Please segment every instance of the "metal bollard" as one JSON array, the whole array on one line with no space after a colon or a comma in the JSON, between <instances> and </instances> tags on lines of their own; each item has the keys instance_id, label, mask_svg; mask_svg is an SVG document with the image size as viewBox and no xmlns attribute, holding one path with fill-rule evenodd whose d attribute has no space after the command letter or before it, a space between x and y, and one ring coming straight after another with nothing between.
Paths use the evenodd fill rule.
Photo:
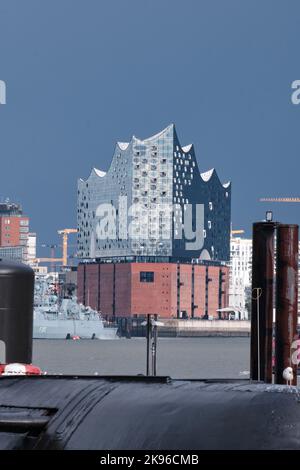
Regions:
<instances>
[{"instance_id":1,"label":"metal bollard","mask_svg":"<svg viewBox=\"0 0 300 470\"><path fill-rule=\"evenodd\" d=\"M5 363L11 363L16 362L28 364L32 363L32 341L33 319L34 276L34 272L29 266L2 259L0 261L0 341L3 341L5 347L4 356L0 360Z\"/></svg>"}]
</instances>

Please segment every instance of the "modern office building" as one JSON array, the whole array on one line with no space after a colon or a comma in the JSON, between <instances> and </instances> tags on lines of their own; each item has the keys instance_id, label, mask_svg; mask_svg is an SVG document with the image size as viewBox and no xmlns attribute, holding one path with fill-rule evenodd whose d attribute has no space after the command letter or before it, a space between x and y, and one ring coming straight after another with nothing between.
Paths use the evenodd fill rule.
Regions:
<instances>
[{"instance_id":1,"label":"modern office building","mask_svg":"<svg viewBox=\"0 0 300 470\"><path fill-rule=\"evenodd\" d=\"M249 239L232 236L230 244L231 248L230 259L229 293L229 306L234 308L237 313L239 313L240 318L247 318L249 313L247 308L249 301L251 289L252 277L252 239Z\"/></svg>"},{"instance_id":2,"label":"modern office building","mask_svg":"<svg viewBox=\"0 0 300 470\"><path fill-rule=\"evenodd\" d=\"M225 318L222 310L228 306L229 271L230 237L231 183L221 184L215 169L202 173L199 170L193 145L181 146L173 123L161 132L145 140L133 137L129 143L117 142L109 171L105 172L94 168L87 180L80 179L78 183L78 255L81 261L78 266L78 300L100 311L104 316L117 318L156 313L162 317L177 318Z\"/></svg>"},{"instance_id":3,"label":"modern office building","mask_svg":"<svg viewBox=\"0 0 300 470\"><path fill-rule=\"evenodd\" d=\"M6 248L6 254L14 253L18 250L9 250L9 248L16 247L22 247L22 260L26 262L27 260L27 252L29 225L29 218L23 214L21 206L14 203L6 202L4 203L0 203L0 247Z\"/></svg>"},{"instance_id":4,"label":"modern office building","mask_svg":"<svg viewBox=\"0 0 300 470\"><path fill-rule=\"evenodd\" d=\"M17 262L23 262L24 260L24 256L23 251L24 253L24 247L22 246L0 246L0 259L5 259Z\"/></svg>"},{"instance_id":5,"label":"modern office building","mask_svg":"<svg viewBox=\"0 0 300 470\"><path fill-rule=\"evenodd\" d=\"M247 318L250 312L252 281L252 239L248 239L239 237L231 237L230 262L229 285L229 306L234 308L236 312L238 312L241 318ZM300 241L299 243L299 257L298 262L299 266L298 287L300 292ZM300 296L298 302L298 322L300 325ZM276 244L275 242L274 268L276 271Z\"/></svg>"},{"instance_id":6,"label":"modern office building","mask_svg":"<svg viewBox=\"0 0 300 470\"><path fill-rule=\"evenodd\" d=\"M30 232L29 234L28 232L27 247L27 262L32 266L36 266L37 262L36 257L36 247L37 237L36 233Z\"/></svg>"},{"instance_id":7,"label":"modern office building","mask_svg":"<svg viewBox=\"0 0 300 470\"><path fill-rule=\"evenodd\" d=\"M154 259L163 261L201 259L208 260L229 261L230 251L229 243L230 233L231 187L230 182L222 184L214 169L201 173L198 166L193 145L181 146L176 133L175 126L172 124L161 132L145 140L141 140L133 136L130 142L117 142L110 167L107 172L94 168L87 180L80 179L78 183L78 256L83 259L108 259L112 258L141 260Z\"/></svg>"}]
</instances>

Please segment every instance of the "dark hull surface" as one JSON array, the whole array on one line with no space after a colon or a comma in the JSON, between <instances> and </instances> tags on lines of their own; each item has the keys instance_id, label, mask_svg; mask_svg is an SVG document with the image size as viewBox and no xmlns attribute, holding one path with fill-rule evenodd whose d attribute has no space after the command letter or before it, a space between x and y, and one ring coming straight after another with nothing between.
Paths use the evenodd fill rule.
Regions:
<instances>
[{"instance_id":1,"label":"dark hull surface","mask_svg":"<svg viewBox=\"0 0 300 470\"><path fill-rule=\"evenodd\" d=\"M252 383L248 381L191 380L172 380L168 378L122 377L81 377L55 376L27 377L0 377L0 449L99 449L120 450L131 449L190 450L213 449L300 449L300 389L293 387Z\"/></svg>"}]
</instances>

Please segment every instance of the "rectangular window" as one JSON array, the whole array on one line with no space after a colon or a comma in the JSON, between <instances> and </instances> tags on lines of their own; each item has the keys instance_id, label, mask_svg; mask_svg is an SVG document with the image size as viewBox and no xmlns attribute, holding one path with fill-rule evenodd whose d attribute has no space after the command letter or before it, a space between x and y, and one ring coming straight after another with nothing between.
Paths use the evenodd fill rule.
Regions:
<instances>
[{"instance_id":1,"label":"rectangular window","mask_svg":"<svg viewBox=\"0 0 300 470\"><path fill-rule=\"evenodd\" d=\"M140 272L140 282L154 282L154 272L149 272L144 271Z\"/></svg>"}]
</instances>

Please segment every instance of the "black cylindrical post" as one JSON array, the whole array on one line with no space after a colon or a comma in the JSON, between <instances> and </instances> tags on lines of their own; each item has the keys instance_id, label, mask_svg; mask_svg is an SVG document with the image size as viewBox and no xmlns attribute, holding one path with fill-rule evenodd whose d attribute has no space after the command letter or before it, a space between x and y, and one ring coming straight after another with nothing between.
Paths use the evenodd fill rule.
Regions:
<instances>
[{"instance_id":1,"label":"black cylindrical post","mask_svg":"<svg viewBox=\"0 0 300 470\"><path fill-rule=\"evenodd\" d=\"M32 341L33 319L34 274L30 266L6 260L0 260L0 339L5 343L5 355L4 362L7 363L17 362L30 364L32 360Z\"/></svg>"},{"instance_id":2,"label":"black cylindrical post","mask_svg":"<svg viewBox=\"0 0 300 470\"><path fill-rule=\"evenodd\" d=\"M146 333L146 349L147 347L146 356L146 375L149 376L150 374L150 352L151 334L151 315L148 314L147 316Z\"/></svg>"},{"instance_id":3,"label":"black cylindrical post","mask_svg":"<svg viewBox=\"0 0 300 470\"><path fill-rule=\"evenodd\" d=\"M276 322L275 345L275 384L284 384L287 382L283 375L283 371L288 367L292 367L293 371L293 377L292 384L297 385L297 363L293 364L292 357L292 353L293 341L297 339L297 319L298 297L298 225L284 224L279 224L277 232L277 251L276 274L277 278L276 299Z\"/></svg>"},{"instance_id":4,"label":"black cylindrical post","mask_svg":"<svg viewBox=\"0 0 300 470\"><path fill-rule=\"evenodd\" d=\"M251 322L251 340L250 375L252 380L259 380L272 383L272 346L273 304L274 280L274 239L276 224L273 222L258 222L253 224L252 276L252 299Z\"/></svg>"}]
</instances>

